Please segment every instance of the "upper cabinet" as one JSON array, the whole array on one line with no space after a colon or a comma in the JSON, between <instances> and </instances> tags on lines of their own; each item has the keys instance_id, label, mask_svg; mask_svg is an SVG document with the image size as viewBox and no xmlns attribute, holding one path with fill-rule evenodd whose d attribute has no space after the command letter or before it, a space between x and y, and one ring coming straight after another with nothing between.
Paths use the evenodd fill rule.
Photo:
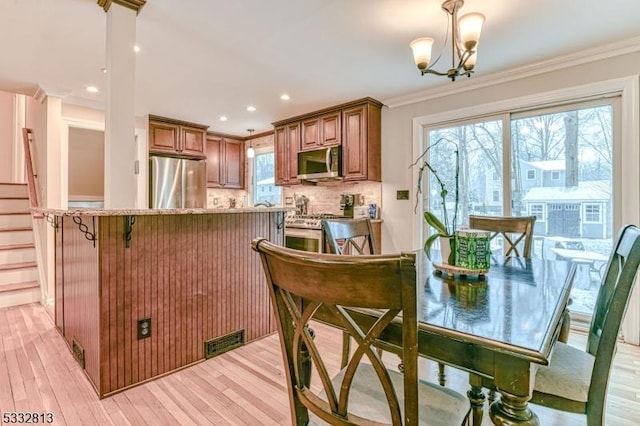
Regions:
<instances>
[{"instance_id":1,"label":"upper cabinet","mask_svg":"<svg viewBox=\"0 0 640 426\"><path fill-rule=\"evenodd\" d=\"M290 185L299 183L297 176L297 154L300 149L300 142L301 126L299 122L296 122L276 127L274 134L275 168L275 185Z\"/></svg>"},{"instance_id":2,"label":"upper cabinet","mask_svg":"<svg viewBox=\"0 0 640 426\"><path fill-rule=\"evenodd\" d=\"M381 102L371 98L362 99L274 123L275 131L276 185L288 185L300 182L295 178L297 171L297 152L337 145L342 145L342 172L344 181L381 181Z\"/></svg>"},{"instance_id":3,"label":"upper cabinet","mask_svg":"<svg viewBox=\"0 0 640 426\"><path fill-rule=\"evenodd\" d=\"M381 181L381 109L379 105L369 102L351 106L342 110L342 153L343 175L344 181L358 181L362 180Z\"/></svg>"},{"instance_id":4,"label":"upper cabinet","mask_svg":"<svg viewBox=\"0 0 640 426\"><path fill-rule=\"evenodd\" d=\"M309 118L301 121L301 150L313 149L324 146L340 145L341 141L341 134L340 129L341 115L340 111L335 111L330 113L319 116Z\"/></svg>"},{"instance_id":5,"label":"upper cabinet","mask_svg":"<svg viewBox=\"0 0 640 426\"><path fill-rule=\"evenodd\" d=\"M168 118L149 115L149 152L153 154L161 154L192 158L205 158L204 146L205 142L205 136L208 126L185 122Z\"/></svg>"},{"instance_id":6,"label":"upper cabinet","mask_svg":"<svg viewBox=\"0 0 640 426\"><path fill-rule=\"evenodd\" d=\"M207 133L206 139L207 173L207 187L219 187L233 189L244 189L244 166L245 162L244 153L244 144L242 140L227 136L211 133Z\"/></svg>"}]
</instances>

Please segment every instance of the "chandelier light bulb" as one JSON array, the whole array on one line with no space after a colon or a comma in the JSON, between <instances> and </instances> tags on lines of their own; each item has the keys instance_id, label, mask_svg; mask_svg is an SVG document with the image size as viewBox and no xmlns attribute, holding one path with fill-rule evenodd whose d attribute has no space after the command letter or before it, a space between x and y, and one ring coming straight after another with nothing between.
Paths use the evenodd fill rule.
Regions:
<instances>
[{"instance_id":1,"label":"chandelier light bulb","mask_svg":"<svg viewBox=\"0 0 640 426\"><path fill-rule=\"evenodd\" d=\"M474 50L478 43L485 18L481 13L470 13L464 15L459 19L460 41L463 48L468 51Z\"/></svg>"},{"instance_id":2,"label":"chandelier light bulb","mask_svg":"<svg viewBox=\"0 0 640 426\"><path fill-rule=\"evenodd\" d=\"M435 39L428 37L423 37L413 40L410 44L410 46L413 51L414 59L415 63L420 70L426 69L428 66L431 59L432 47Z\"/></svg>"}]
</instances>

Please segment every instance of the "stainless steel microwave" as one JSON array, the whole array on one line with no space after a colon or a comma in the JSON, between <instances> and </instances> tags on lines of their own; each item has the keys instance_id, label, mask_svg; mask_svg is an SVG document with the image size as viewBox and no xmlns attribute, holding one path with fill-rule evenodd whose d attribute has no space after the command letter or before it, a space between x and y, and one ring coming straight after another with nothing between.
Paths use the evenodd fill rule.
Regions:
<instances>
[{"instance_id":1,"label":"stainless steel microwave","mask_svg":"<svg viewBox=\"0 0 640 426\"><path fill-rule=\"evenodd\" d=\"M334 146L330 147L298 152L298 174L297 178L301 180L314 181L332 179L338 179L342 177L342 155L341 146Z\"/></svg>"}]
</instances>

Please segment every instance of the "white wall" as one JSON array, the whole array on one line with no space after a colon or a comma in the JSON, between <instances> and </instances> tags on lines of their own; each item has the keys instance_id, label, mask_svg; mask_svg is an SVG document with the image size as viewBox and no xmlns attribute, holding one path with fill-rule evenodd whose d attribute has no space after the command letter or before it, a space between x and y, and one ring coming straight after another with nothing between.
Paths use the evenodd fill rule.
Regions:
<instances>
[{"instance_id":1,"label":"white wall","mask_svg":"<svg viewBox=\"0 0 640 426\"><path fill-rule=\"evenodd\" d=\"M0 91L0 145L3 154L0 157L0 182L4 183L8 183L12 182L13 170L13 134L14 94Z\"/></svg>"}]
</instances>

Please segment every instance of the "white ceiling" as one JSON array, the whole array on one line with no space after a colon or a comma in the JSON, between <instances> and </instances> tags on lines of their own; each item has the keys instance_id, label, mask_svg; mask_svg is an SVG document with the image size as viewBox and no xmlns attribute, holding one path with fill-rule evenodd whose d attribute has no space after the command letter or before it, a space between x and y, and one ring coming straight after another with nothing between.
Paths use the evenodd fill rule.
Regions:
<instances>
[{"instance_id":1,"label":"white ceiling","mask_svg":"<svg viewBox=\"0 0 640 426\"><path fill-rule=\"evenodd\" d=\"M369 95L383 102L449 85L465 85L467 79L453 83L443 77L421 76L415 67L408 43L419 36L433 36L441 46L447 25L447 16L441 9L440 0L149 0L137 17L137 40L142 50L136 57L136 114L151 113L210 125L212 130L244 136L247 128L270 130L274 121ZM100 71L105 65L106 15L94 0L0 0L0 90L31 94L39 87L51 92L68 93L64 101L102 108L104 93L90 94L84 89L90 84L105 90L106 76ZM461 14L476 11L486 15L474 79L607 44L640 37L640 0L467 0ZM291 95L287 103L278 98L283 92ZM450 59L443 57L441 69L448 68ZM252 113L245 111L250 103L258 109ZM230 119L223 123L218 120L221 114Z\"/></svg>"}]
</instances>

